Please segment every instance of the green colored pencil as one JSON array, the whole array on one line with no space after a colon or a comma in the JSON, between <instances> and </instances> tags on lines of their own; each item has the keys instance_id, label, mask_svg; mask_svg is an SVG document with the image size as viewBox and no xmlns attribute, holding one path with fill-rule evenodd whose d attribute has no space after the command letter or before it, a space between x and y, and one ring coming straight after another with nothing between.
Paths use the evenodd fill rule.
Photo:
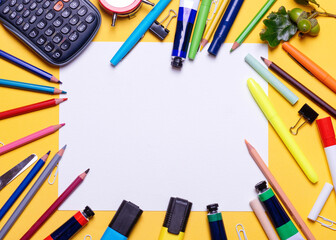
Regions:
<instances>
[{"instance_id":1,"label":"green colored pencil","mask_svg":"<svg viewBox=\"0 0 336 240\"><path fill-rule=\"evenodd\" d=\"M270 8L276 1L277 0L268 0L264 5L259 11L257 14L252 20L238 37L235 41L230 51L231 52L238 48L250 33L261 19L267 12Z\"/></svg>"}]
</instances>

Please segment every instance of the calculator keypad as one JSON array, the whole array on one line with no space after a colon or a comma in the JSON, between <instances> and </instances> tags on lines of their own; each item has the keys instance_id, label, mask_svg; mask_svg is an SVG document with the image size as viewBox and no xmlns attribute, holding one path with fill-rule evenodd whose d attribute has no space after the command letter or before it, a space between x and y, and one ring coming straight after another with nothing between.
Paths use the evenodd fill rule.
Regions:
<instances>
[{"instance_id":1,"label":"calculator keypad","mask_svg":"<svg viewBox=\"0 0 336 240\"><path fill-rule=\"evenodd\" d=\"M2 0L2 5L0 5L0 21L5 23L5 26L15 27L20 32L19 37L23 40L48 61L59 66L68 59L79 53L89 42L96 33L100 24L100 16L96 9L86 0Z\"/></svg>"}]
</instances>

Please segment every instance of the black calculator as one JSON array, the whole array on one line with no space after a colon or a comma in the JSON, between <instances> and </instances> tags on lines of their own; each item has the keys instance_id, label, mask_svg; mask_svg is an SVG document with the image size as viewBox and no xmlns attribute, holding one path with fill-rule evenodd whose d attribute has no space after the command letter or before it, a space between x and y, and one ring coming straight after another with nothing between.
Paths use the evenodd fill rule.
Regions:
<instances>
[{"instance_id":1,"label":"black calculator","mask_svg":"<svg viewBox=\"0 0 336 240\"><path fill-rule=\"evenodd\" d=\"M16 36L48 62L53 65L60 66L67 64L82 52L91 41L96 34L101 24L101 17L99 12L95 6L88 0L0 0L0 20L6 28L16 35Z\"/></svg>"}]
</instances>

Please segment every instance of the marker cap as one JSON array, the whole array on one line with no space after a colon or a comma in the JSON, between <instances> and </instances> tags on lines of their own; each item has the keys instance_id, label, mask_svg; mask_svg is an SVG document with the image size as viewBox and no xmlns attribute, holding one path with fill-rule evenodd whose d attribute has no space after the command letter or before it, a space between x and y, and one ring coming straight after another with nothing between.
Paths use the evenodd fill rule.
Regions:
<instances>
[{"instance_id":1,"label":"marker cap","mask_svg":"<svg viewBox=\"0 0 336 240\"><path fill-rule=\"evenodd\" d=\"M131 231L141 215L143 211L136 205L129 201L123 200L115 215L109 225L110 228L118 232L124 236L128 237Z\"/></svg>"},{"instance_id":2,"label":"marker cap","mask_svg":"<svg viewBox=\"0 0 336 240\"><path fill-rule=\"evenodd\" d=\"M330 117L326 117L326 118L319 119L316 121L324 148L329 147L333 145L336 145L335 133L333 127L332 122Z\"/></svg>"},{"instance_id":3,"label":"marker cap","mask_svg":"<svg viewBox=\"0 0 336 240\"><path fill-rule=\"evenodd\" d=\"M180 198L175 198L171 197L170 200L167 210L163 226L167 228L169 233L177 235L181 232L185 232L186 227L189 216L191 211L192 203Z\"/></svg>"}]
</instances>

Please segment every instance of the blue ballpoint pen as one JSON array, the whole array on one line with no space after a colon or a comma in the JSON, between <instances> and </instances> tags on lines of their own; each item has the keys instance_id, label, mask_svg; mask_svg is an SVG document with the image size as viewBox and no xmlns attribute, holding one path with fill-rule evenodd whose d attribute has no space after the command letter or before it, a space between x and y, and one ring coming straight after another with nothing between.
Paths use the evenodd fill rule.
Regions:
<instances>
[{"instance_id":1,"label":"blue ballpoint pen","mask_svg":"<svg viewBox=\"0 0 336 240\"><path fill-rule=\"evenodd\" d=\"M221 46L224 42L227 36L242 5L244 1L245 0L231 0L222 18L214 35L213 40L208 50L209 53L215 56L216 56Z\"/></svg>"},{"instance_id":2,"label":"blue ballpoint pen","mask_svg":"<svg viewBox=\"0 0 336 240\"><path fill-rule=\"evenodd\" d=\"M110 61L113 66L116 66L128 53L140 40L153 23L159 16L171 1L172 0L160 0L155 6L142 21L132 33L120 48Z\"/></svg>"}]
</instances>

